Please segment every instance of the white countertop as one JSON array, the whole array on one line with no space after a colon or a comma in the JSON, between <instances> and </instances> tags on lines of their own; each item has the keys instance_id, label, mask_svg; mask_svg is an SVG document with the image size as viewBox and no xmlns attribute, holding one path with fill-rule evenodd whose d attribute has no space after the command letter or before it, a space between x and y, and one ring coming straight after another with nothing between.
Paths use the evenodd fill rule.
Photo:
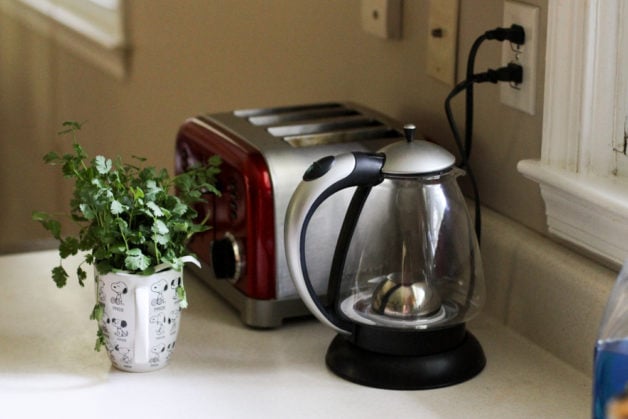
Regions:
<instances>
[{"instance_id":1,"label":"white countertop","mask_svg":"<svg viewBox=\"0 0 628 419\"><path fill-rule=\"evenodd\" d=\"M188 275L186 282L190 306L183 314L177 346L170 365L162 370L146 373L127 373L112 369L104 351L99 353L92 351L97 324L88 319L94 296L92 281L82 290L73 280L65 289L57 290L48 272L58 261L55 251L0 256L0 418L6 418L171 418L316 418L320 417L375 418L409 417L418 418L585 418L590 417L591 379L489 318L480 316L469 327L482 344L487 357L486 369L472 380L447 388L418 391L392 391L363 387L338 378L326 369L323 356L335 333L312 319L290 321L278 330L253 330L242 325L236 312L192 275Z\"/></svg>"}]
</instances>

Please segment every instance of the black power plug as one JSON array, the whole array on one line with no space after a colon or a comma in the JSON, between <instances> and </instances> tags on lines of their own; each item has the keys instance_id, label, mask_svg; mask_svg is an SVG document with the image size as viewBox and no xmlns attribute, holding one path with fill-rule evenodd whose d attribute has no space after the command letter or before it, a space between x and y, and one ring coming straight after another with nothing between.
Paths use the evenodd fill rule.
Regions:
<instances>
[{"instance_id":1,"label":"black power plug","mask_svg":"<svg viewBox=\"0 0 628 419\"><path fill-rule=\"evenodd\" d=\"M474 74L473 82L478 83L488 82L492 83L505 82L509 82L519 84L523 81L523 68L521 65L514 63L510 63L506 66L495 69L489 69L483 73Z\"/></svg>"},{"instance_id":2,"label":"black power plug","mask_svg":"<svg viewBox=\"0 0 628 419\"><path fill-rule=\"evenodd\" d=\"M490 40L505 41L509 41L515 44L519 45L523 45L525 42L525 32L523 27L516 24L512 24L509 28L499 27L493 30L488 31L484 34L486 38Z\"/></svg>"}]
</instances>

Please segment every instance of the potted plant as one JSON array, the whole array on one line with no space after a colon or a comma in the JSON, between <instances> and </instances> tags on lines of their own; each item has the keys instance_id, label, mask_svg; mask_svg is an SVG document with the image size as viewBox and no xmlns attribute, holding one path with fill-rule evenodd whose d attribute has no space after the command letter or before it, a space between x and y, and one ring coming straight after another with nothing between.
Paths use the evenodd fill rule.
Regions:
<instances>
[{"instance_id":1,"label":"potted plant","mask_svg":"<svg viewBox=\"0 0 628 419\"><path fill-rule=\"evenodd\" d=\"M94 265L97 299L90 317L98 322L96 351L105 346L113 365L120 369L131 371L147 371L164 367L169 359L176 340L180 310L188 305L181 275L184 263L193 261L186 245L191 236L206 229L205 220L199 220L193 207L196 202L202 201L205 194L220 194L215 185L215 178L219 170L220 159L216 156L210 159L206 165L200 165L171 178L166 170L140 166L146 159L134 157L136 164L125 163L119 156L112 160L100 155L90 159L76 138L82 124L66 121L60 133L72 136L72 152L61 155L52 151L44 156L44 163L60 166L64 177L75 180L68 216L77 226L77 234L64 235L59 217L45 212L33 212L33 219L41 223L59 243L60 264L52 269L52 278L58 287L65 287L69 275L62 262L71 255L82 254L82 261L75 272L82 287L87 277L85 265Z\"/></svg>"}]
</instances>

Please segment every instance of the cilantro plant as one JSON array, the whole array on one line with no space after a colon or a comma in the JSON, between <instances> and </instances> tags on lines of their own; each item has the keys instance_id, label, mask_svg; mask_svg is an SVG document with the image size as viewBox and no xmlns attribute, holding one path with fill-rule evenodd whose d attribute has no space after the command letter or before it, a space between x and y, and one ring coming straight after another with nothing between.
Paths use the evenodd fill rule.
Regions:
<instances>
[{"instance_id":1,"label":"cilantro plant","mask_svg":"<svg viewBox=\"0 0 628 419\"><path fill-rule=\"evenodd\" d=\"M83 286L87 275L83 264L92 264L100 274L118 271L147 275L152 274L157 265L167 263L177 270L183 269L182 257L189 254L186 245L191 236L206 229L205 220L198 220L198 214L193 208L195 203L202 201L204 194L220 194L215 185L215 178L219 171L220 159L216 156L210 158L206 165L199 165L171 178L165 169L159 170L153 167L139 167L146 159L134 157L134 164L124 163L119 156L112 160L100 155L90 159L76 138L82 124L75 122L65 122L60 133L72 136L72 152L60 155L52 151L44 156L44 163L60 166L63 176L74 180L74 188L68 216L78 225L78 233L74 235L63 235L59 216L43 212L33 212L33 219L41 223L59 243L60 264L52 270L52 278L58 287L64 287L69 276L63 265L63 259L81 252L85 255L76 272L79 284ZM99 307L95 307L92 317L98 318ZM184 296L183 289L178 290L180 296Z\"/></svg>"}]
</instances>

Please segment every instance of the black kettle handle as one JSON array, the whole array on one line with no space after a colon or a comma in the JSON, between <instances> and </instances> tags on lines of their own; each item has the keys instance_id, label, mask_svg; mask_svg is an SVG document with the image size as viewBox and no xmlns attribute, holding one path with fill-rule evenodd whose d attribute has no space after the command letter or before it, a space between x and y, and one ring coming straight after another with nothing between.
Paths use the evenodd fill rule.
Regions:
<instances>
[{"instance_id":1,"label":"black kettle handle","mask_svg":"<svg viewBox=\"0 0 628 419\"><path fill-rule=\"evenodd\" d=\"M340 190L354 186L362 186L369 187L379 184L383 179L381 171L385 159L382 154L357 152L325 157L313 163L304 174L303 179L296 189L287 208L284 229L284 242L288 267L298 293L309 310L323 323L341 333L348 334L352 333L343 327L343 323L334 312L327 309L316 294L309 278L306 266L305 239L308 226L312 216L318 207L329 197Z\"/></svg>"}]
</instances>

